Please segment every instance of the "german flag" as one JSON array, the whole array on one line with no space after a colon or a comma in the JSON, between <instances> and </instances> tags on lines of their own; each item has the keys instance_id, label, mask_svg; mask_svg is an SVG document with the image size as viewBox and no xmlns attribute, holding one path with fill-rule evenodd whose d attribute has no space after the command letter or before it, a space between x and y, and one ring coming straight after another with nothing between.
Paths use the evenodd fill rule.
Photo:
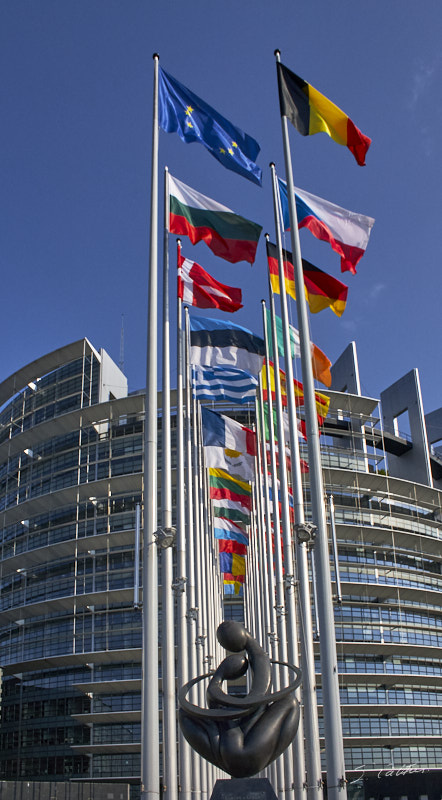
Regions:
<instances>
[{"instance_id":1,"label":"german flag","mask_svg":"<svg viewBox=\"0 0 442 800\"><path fill-rule=\"evenodd\" d=\"M365 155L371 143L371 139L360 131L343 111L331 101L300 77L279 62L277 63L279 95L281 116L286 116L300 133L305 136L314 134L322 131L326 133L336 142L341 145L345 145L353 154L357 162L361 166L365 165Z\"/></svg>"},{"instance_id":2,"label":"german flag","mask_svg":"<svg viewBox=\"0 0 442 800\"><path fill-rule=\"evenodd\" d=\"M332 276L316 267L306 260L302 259L304 278L305 294L311 313L316 313L328 307L339 317L343 314L347 301L348 287ZM267 254L272 291L276 294L280 294L277 246L267 241ZM293 259L289 251L283 250L283 257L286 291L292 298L296 300Z\"/></svg>"}]
</instances>

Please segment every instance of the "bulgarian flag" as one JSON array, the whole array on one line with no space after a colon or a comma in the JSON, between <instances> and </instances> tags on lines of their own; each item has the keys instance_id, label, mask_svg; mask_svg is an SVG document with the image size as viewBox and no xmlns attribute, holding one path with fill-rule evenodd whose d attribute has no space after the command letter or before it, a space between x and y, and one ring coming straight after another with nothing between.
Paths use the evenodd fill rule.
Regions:
<instances>
[{"instance_id":1,"label":"bulgarian flag","mask_svg":"<svg viewBox=\"0 0 442 800\"><path fill-rule=\"evenodd\" d=\"M348 287L340 281L312 264L305 259L302 260L305 294L311 313L317 313L328 307L338 316L342 316L346 306L348 291ZM275 294L280 294L277 246L267 241L267 254L270 278L272 290ZM283 259L286 293L296 300L293 258L290 252L283 249Z\"/></svg>"},{"instance_id":2,"label":"bulgarian flag","mask_svg":"<svg viewBox=\"0 0 442 800\"><path fill-rule=\"evenodd\" d=\"M353 154L357 162L361 166L365 165L365 156L371 143L371 139L359 130L346 113L311 85L280 63L277 63L278 82L281 116L286 116L303 136L314 134L321 131L326 133L338 144L346 146Z\"/></svg>"},{"instance_id":3,"label":"bulgarian flag","mask_svg":"<svg viewBox=\"0 0 442 800\"><path fill-rule=\"evenodd\" d=\"M241 503L227 499L212 499L212 508L214 517L221 517L229 519L244 525L250 525L250 512L244 509Z\"/></svg>"},{"instance_id":4,"label":"bulgarian flag","mask_svg":"<svg viewBox=\"0 0 442 800\"><path fill-rule=\"evenodd\" d=\"M226 312L234 312L243 307L241 289L227 286L217 281L198 264L179 255L178 276L178 297L190 306L195 306L199 308L216 308Z\"/></svg>"},{"instance_id":5,"label":"bulgarian flag","mask_svg":"<svg viewBox=\"0 0 442 800\"><path fill-rule=\"evenodd\" d=\"M175 234L188 236L193 244L204 240L214 254L230 262L235 263L243 260L252 264L255 260L257 245L263 227L234 213L230 209L203 195L169 175L169 194L170 200L169 231Z\"/></svg>"}]
</instances>

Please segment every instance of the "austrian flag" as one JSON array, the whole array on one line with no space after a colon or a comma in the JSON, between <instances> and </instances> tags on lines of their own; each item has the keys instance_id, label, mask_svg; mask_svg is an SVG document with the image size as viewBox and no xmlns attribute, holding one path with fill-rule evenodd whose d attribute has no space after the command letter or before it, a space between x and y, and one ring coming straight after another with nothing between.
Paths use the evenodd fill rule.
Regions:
<instances>
[{"instance_id":1,"label":"austrian flag","mask_svg":"<svg viewBox=\"0 0 442 800\"><path fill-rule=\"evenodd\" d=\"M217 281L198 264L180 256L178 270L178 296L190 306L195 306L199 308L217 308L226 312L234 312L242 308L242 296L241 289L227 286Z\"/></svg>"}]
</instances>

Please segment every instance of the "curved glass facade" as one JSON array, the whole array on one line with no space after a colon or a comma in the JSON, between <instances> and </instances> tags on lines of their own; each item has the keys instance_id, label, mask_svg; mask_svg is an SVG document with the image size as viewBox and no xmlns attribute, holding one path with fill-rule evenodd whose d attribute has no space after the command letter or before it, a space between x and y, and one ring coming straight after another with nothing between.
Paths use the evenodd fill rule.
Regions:
<instances>
[{"instance_id":1,"label":"curved glass facade","mask_svg":"<svg viewBox=\"0 0 442 800\"><path fill-rule=\"evenodd\" d=\"M141 612L133 604L135 507L142 499L142 476L144 395L104 390L109 386L109 360L84 340L43 358L4 382L0 418L0 555L1 559L0 648L3 674L0 737L0 778L6 780L124 779L139 785L141 721ZM442 762L442 568L441 545L442 493L437 489L389 475L385 452L370 445L379 418L376 400L331 392L331 409L322 439L324 478L327 495L333 495L339 575L332 562L338 659L346 765L350 782L379 781L407 771L439 779ZM318 694L321 703L320 664L317 660ZM306 486L307 516L310 497Z\"/></svg>"},{"instance_id":2,"label":"curved glass facade","mask_svg":"<svg viewBox=\"0 0 442 800\"><path fill-rule=\"evenodd\" d=\"M367 797L423 797L429 794L429 786L439 796L442 789L442 730L441 726L442 698L441 672L442 668L442 572L440 515L442 496L439 490L395 477L389 472L388 455L382 448L369 446L372 439L364 434L379 425L379 405L358 396L344 398L332 393L331 408L322 443L325 490L333 499L337 547L331 562L335 604L334 611L346 769L350 791L360 790ZM408 788L397 779L407 775L409 779ZM347 433L337 435L338 426ZM320 664L318 659L317 670L320 682Z\"/></svg>"}]
</instances>

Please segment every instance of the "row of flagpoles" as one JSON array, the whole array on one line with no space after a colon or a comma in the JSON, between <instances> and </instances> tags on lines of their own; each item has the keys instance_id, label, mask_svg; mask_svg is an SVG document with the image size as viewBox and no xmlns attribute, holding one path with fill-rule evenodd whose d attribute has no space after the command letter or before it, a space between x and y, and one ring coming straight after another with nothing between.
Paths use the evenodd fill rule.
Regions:
<instances>
[{"instance_id":1,"label":"row of flagpoles","mask_svg":"<svg viewBox=\"0 0 442 800\"><path fill-rule=\"evenodd\" d=\"M329 307L340 316L348 299L345 285L301 259L298 227L306 227L341 255L341 269L353 272L366 247L373 221L294 188L287 124L289 118L303 135L323 130L351 151L362 165L370 142L335 105L281 64L276 53L286 180L278 180L274 165L271 169L277 245L268 244L270 314L263 303L264 339L233 323L181 314L183 304L204 308L215 307L231 313L241 307L240 291L220 283L196 263L183 257L178 245L176 464L177 561L174 579L171 547L162 549L162 612L163 782L171 799L209 793L218 771L202 762L180 736L177 762L174 630L177 636L177 673L179 686L208 671L222 658L214 633L222 617L223 591L243 592L246 624L277 661L301 663L303 723L291 750L269 768L273 784L281 794L293 791L296 798L320 799L322 789L309 573L315 581L315 610L318 620L322 682L327 791L331 799L346 798L345 774L327 530L319 444L319 425L327 414L328 398L314 388L314 376L330 386L330 361L310 342L307 302L313 312ZM143 680L141 769L142 798L158 797L160 778L158 667L158 614L157 447L158 129L178 133L184 142L199 141L226 167L261 185L261 171L255 162L260 146L162 69L155 54L146 389L143 567ZM262 228L170 176L166 168L163 262L163 307L161 533L172 529L171 407L170 398L169 233L187 236L193 244L203 239L215 254L232 262L253 261ZM236 406L235 417L253 395L258 397L251 413L256 422L255 430L200 403L221 399ZM308 469L312 523L305 520L302 473ZM299 332L289 326L287 294L296 298ZM301 357L303 385L293 379L292 352ZM307 440L308 468L299 456L299 427ZM282 232L290 228L292 255L282 248ZM280 337L274 305L274 292L281 294ZM283 352L286 373L282 385L278 353ZM204 706L201 684L192 701ZM297 409L304 405L305 423L298 420ZM269 432L270 468L268 472L266 426ZM276 409L277 445L273 421L273 401Z\"/></svg>"}]
</instances>

